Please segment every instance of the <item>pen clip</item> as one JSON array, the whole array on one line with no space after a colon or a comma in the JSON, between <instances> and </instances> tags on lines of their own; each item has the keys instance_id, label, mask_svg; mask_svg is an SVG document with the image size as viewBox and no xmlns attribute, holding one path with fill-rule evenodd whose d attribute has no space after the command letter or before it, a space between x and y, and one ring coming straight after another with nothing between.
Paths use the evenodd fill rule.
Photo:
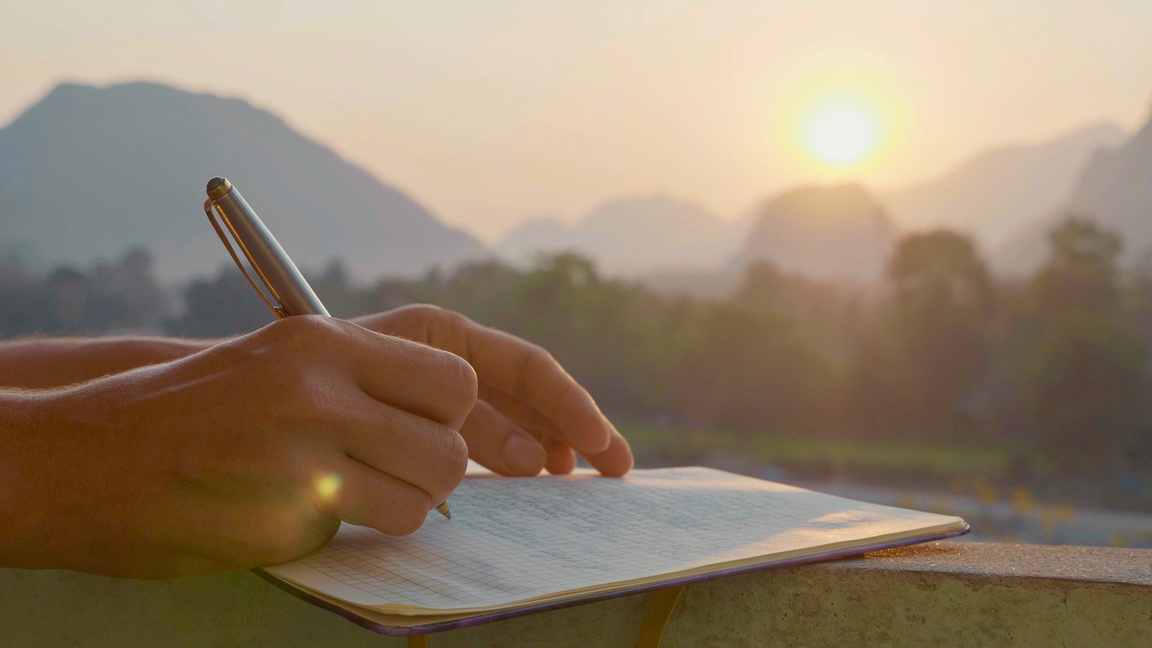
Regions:
<instances>
[{"instance_id":1,"label":"pen clip","mask_svg":"<svg viewBox=\"0 0 1152 648\"><path fill-rule=\"evenodd\" d=\"M245 278L278 319L287 317L288 313L266 277L243 242L237 235L236 231L222 210L213 209L214 201L209 199L204 202L205 213L222 242ZM255 272L260 278L268 294L258 286L241 261L216 217L222 221L236 243Z\"/></svg>"}]
</instances>

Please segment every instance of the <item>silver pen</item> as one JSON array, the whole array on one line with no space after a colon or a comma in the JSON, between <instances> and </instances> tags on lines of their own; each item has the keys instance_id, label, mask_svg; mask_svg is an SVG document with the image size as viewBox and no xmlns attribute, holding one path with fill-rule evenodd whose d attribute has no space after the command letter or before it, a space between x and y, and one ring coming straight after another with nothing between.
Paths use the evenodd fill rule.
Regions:
<instances>
[{"instance_id":1,"label":"silver pen","mask_svg":"<svg viewBox=\"0 0 1152 648\"><path fill-rule=\"evenodd\" d=\"M291 259L240 193L226 178L214 177L206 184L208 198L204 204L205 212L224 245L246 279L278 318L309 314L331 316ZM266 289L261 291L230 242L226 230ZM446 501L435 508L449 520L451 515Z\"/></svg>"}]
</instances>

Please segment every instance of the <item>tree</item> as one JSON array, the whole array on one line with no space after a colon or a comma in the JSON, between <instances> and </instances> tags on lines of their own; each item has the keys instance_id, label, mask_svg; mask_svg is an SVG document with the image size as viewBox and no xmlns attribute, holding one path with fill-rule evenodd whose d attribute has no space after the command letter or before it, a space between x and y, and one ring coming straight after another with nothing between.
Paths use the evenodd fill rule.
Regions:
<instances>
[{"instance_id":1,"label":"tree","mask_svg":"<svg viewBox=\"0 0 1152 648\"><path fill-rule=\"evenodd\" d=\"M987 331L995 306L995 291L987 270L970 238L944 229L909 235L900 240L885 273L893 294L882 316L890 366L872 370L888 375L886 382L897 387L890 396L896 412L894 417L912 431L953 432L966 420L962 405L986 363L989 351Z\"/></svg>"},{"instance_id":2,"label":"tree","mask_svg":"<svg viewBox=\"0 0 1152 648\"><path fill-rule=\"evenodd\" d=\"M183 294L186 310L180 318L168 320L164 325L169 334L191 337L221 337L250 332L271 322L275 317L236 267L229 264L224 266L214 279L195 279L184 289Z\"/></svg>"},{"instance_id":3,"label":"tree","mask_svg":"<svg viewBox=\"0 0 1152 648\"><path fill-rule=\"evenodd\" d=\"M1093 474L1106 473L1124 462L1123 453L1135 444L1139 432L1143 430L1145 408L1143 404L1148 387L1144 366L1145 349L1139 341L1112 326L1106 318L1087 316L1070 316L1054 323L1045 339L1035 366L1034 385L1034 414L1048 451L1057 464L1066 471Z\"/></svg>"},{"instance_id":4,"label":"tree","mask_svg":"<svg viewBox=\"0 0 1152 648\"><path fill-rule=\"evenodd\" d=\"M1119 302L1117 259L1122 247L1118 236L1102 229L1090 220L1077 217L1071 217L1050 234L1051 252L1048 260L1031 282L1032 304L1040 318L1058 317L1074 312L1103 314L1115 308Z\"/></svg>"},{"instance_id":5,"label":"tree","mask_svg":"<svg viewBox=\"0 0 1152 648\"><path fill-rule=\"evenodd\" d=\"M1034 421L1052 458L1065 470L1098 474L1115 467L1146 425L1147 409L1143 404L1148 387L1145 346L1132 332L1119 308L1121 291L1117 262L1121 246L1119 237L1084 219L1071 218L1052 233L1050 258L1029 283L1029 300L1039 324L1038 340L1030 378Z\"/></svg>"},{"instance_id":6,"label":"tree","mask_svg":"<svg viewBox=\"0 0 1152 648\"><path fill-rule=\"evenodd\" d=\"M100 328L120 329L151 328L158 325L167 308L166 299L153 273L153 262L151 254L145 248L135 247L127 250L118 263L98 263L90 273L90 285L94 295L94 316L102 310L104 322Z\"/></svg>"},{"instance_id":7,"label":"tree","mask_svg":"<svg viewBox=\"0 0 1152 648\"><path fill-rule=\"evenodd\" d=\"M817 432L830 422L836 374L830 364L810 347L796 342L789 322L777 316L755 311L729 303L712 303L702 307L699 338L685 348L678 362L669 368L668 386L673 398L672 407L686 425L699 429L715 428L772 434Z\"/></svg>"},{"instance_id":8,"label":"tree","mask_svg":"<svg viewBox=\"0 0 1152 648\"><path fill-rule=\"evenodd\" d=\"M854 301L845 298L843 289L833 283L784 272L776 265L767 261L759 261L748 266L733 297L733 301L754 311L783 317L793 323L792 332L796 339L822 352L832 364L842 365L848 353L845 342L852 332Z\"/></svg>"}]
</instances>

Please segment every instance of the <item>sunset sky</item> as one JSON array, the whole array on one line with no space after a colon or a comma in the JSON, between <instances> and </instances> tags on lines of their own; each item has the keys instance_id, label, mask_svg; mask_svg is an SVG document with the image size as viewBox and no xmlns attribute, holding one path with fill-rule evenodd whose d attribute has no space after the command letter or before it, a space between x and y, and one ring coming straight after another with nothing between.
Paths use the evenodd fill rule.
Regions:
<instances>
[{"instance_id":1,"label":"sunset sky","mask_svg":"<svg viewBox=\"0 0 1152 648\"><path fill-rule=\"evenodd\" d=\"M608 197L657 192L697 201L724 217L736 217L770 193L803 182L854 178L881 190L939 174L972 153L1000 144L1044 140L1094 121L1110 120L1132 130L1146 119L1152 106L1152 2L1128 0L809 2L567 2L257 2L133 3L6 0L0 22L0 123L5 124L61 80L97 83L143 79L248 99L407 192L445 220L490 240L524 218L546 214L571 220Z\"/></svg>"}]
</instances>

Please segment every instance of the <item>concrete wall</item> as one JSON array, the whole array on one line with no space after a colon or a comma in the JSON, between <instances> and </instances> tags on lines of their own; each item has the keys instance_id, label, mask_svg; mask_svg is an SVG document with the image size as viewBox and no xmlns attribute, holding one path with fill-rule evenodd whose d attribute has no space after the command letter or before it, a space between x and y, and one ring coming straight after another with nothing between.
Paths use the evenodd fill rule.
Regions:
<instances>
[{"instance_id":1,"label":"concrete wall","mask_svg":"<svg viewBox=\"0 0 1152 648\"><path fill-rule=\"evenodd\" d=\"M1152 646L1152 550L1036 546L946 542L698 584L688 588L668 624L663 645L670 647L751 646L1082 646L1094 648ZM404 640L379 636L291 596L246 572L171 581L116 580L68 572L0 570L0 646L404 646ZM632 646L651 596L641 594L428 637L428 646L580 646L585 648Z\"/></svg>"}]
</instances>

